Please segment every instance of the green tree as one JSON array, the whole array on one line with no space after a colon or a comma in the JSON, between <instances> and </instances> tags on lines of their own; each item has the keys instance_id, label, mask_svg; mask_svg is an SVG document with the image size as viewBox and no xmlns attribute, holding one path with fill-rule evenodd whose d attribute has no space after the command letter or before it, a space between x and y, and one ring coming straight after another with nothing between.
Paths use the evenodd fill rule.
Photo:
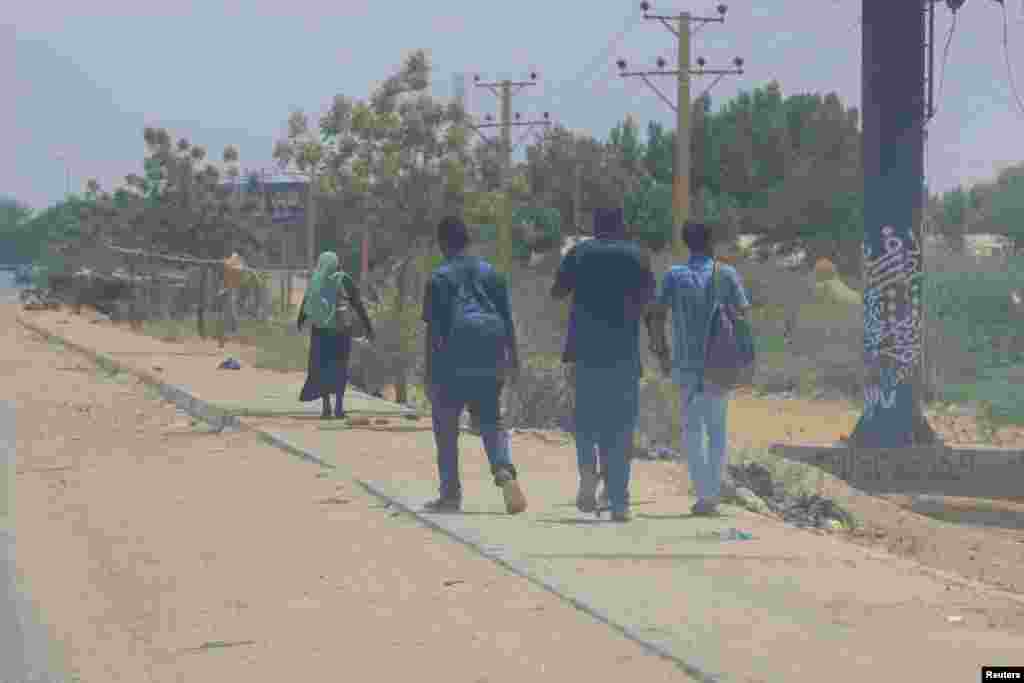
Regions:
<instances>
[{"instance_id":1,"label":"green tree","mask_svg":"<svg viewBox=\"0 0 1024 683\"><path fill-rule=\"evenodd\" d=\"M672 186L645 175L639 180L636 189L626 197L625 210L625 220L635 238L653 251L660 251L671 243L673 235Z\"/></svg>"},{"instance_id":2,"label":"green tree","mask_svg":"<svg viewBox=\"0 0 1024 683\"><path fill-rule=\"evenodd\" d=\"M514 255L521 260L528 260L532 253L541 253L559 248L562 242L562 230L560 212L554 208L530 205L515 207L512 214Z\"/></svg>"},{"instance_id":3,"label":"green tree","mask_svg":"<svg viewBox=\"0 0 1024 683\"><path fill-rule=\"evenodd\" d=\"M586 233L590 227L586 223L586 212L600 206L615 206L621 203L625 185L621 171L622 163L615 153L616 145L604 143L592 137L574 133L563 127L556 125L547 130L538 141L527 147L524 172L534 204L557 209L568 225L572 225L575 233L574 218L578 212L584 224L579 227ZM576 206L576 181L579 174L580 206Z\"/></svg>"},{"instance_id":4,"label":"green tree","mask_svg":"<svg viewBox=\"0 0 1024 683\"><path fill-rule=\"evenodd\" d=\"M961 252L964 247L964 239L972 212L970 205L970 197L963 187L959 186L936 198L932 212L935 232L943 237L948 245L956 251Z\"/></svg>"},{"instance_id":5,"label":"green tree","mask_svg":"<svg viewBox=\"0 0 1024 683\"><path fill-rule=\"evenodd\" d=\"M238 150L229 145L222 154L223 171L208 160L206 149L181 138L174 144L170 134L166 129L148 127L142 132L147 152L143 162L143 175L130 174L113 194L103 191L95 181L90 181L87 205L80 210L81 232L76 241L83 246L99 246L110 244L120 247L170 253L206 260L221 260L235 250L254 252L263 248L252 232L252 221L259 208L256 198L240 199L233 184L221 182L225 178L238 178ZM197 328L200 336L206 337L205 316L209 269L204 267L201 271Z\"/></svg>"},{"instance_id":6,"label":"green tree","mask_svg":"<svg viewBox=\"0 0 1024 683\"><path fill-rule=\"evenodd\" d=\"M646 142L643 161L646 173L659 183L671 186L673 181L676 138L674 131L665 131L662 125L656 122L650 122L648 125Z\"/></svg>"},{"instance_id":7,"label":"green tree","mask_svg":"<svg viewBox=\"0 0 1024 683\"><path fill-rule=\"evenodd\" d=\"M997 178L983 208L985 231L1008 237L1013 254L1024 244L1024 162L1003 170Z\"/></svg>"},{"instance_id":8,"label":"green tree","mask_svg":"<svg viewBox=\"0 0 1024 683\"><path fill-rule=\"evenodd\" d=\"M415 308L419 305L422 283L431 259L434 227L444 213L462 213L471 160L465 113L457 103L444 104L427 94L432 66L423 50L411 52L397 71L363 102L338 95L313 131L302 111L291 115L288 137L275 145L274 157L283 168L296 167L320 177L319 190L345 197L383 218L373 236L374 261L396 263L388 285L390 305L384 327L393 324L394 335L383 329L378 337L381 350L394 360L392 367L399 401L407 401L407 381L416 352L417 330Z\"/></svg>"},{"instance_id":9,"label":"green tree","mask_svg":"<svg viewBox=\"0 0 1024 683\"><path fill-rule=\"evenodd\" d=\"M0 198L0 249L2 253L0 260L7 263L25 263L30 262L37 257L40 244L38 237L34 236L30 227L33 212L29 207L12 199Z\"/></svg>"}]
</instances>

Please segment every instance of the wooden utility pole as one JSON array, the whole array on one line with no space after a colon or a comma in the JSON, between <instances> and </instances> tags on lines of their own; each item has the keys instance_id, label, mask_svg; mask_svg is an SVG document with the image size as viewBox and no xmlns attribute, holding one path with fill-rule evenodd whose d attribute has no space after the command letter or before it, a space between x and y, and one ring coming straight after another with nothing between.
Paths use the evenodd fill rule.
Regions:
<instances>
[{"instance_id":1,"label":"wooden utility pole","mask_svg":"<svg viewBox=\"0 0 1024 683\"><path fill-rule=\"evenodd\" d=\"M629 72L626 60L620 58L617 63L623 77L640 77L677 115L676 150L673 171L673 217L676 228L673 232L673 254L679 259L686 253L682 240L682 227L690 216L690 154L691 76L716 75L716 79L702 94L706 94L727 75L744 73L743 66L744 60L738 57L733 60L735 69L706 69L704 58L697 59L698 69L691 69L691 26L695 25L699 27L711 23L724 23L727 7L724 3L717 6L718 17L698 17L684 11L675 16L649 14L652 5L645 0L640 5L646 20L657 20L676 36L678 48L678 64L676 70L665 70L666 62L662 57L657 59L658 70ZM675 75L677 79L677 98L675 104L648 79L652 75Z\"/></svg>"},{"instance_id":2,"label":"wooden utility pole","mask_svg":"<svg viewBox=\"0 0 1024 683\"><path fill-rule=\"evenodd\" d=\"M511 127L518 126L550 125L549 113L545 111L543 120L519 121L520 115L516 113L513 120L511 100L513 95L525 88L536 84L537 72L531 72L529 81L518 81L504 80L497 82L480 82L480 75L474 75L475 86L489 89L499 98L500 108L500 122L491 124L491 115L486 116L487 124L469 124L484 138L481 128L500 127L501 131L500 139L501 171L500 185L504 198L500 211L500 218L498 228L498 268L507 274L511 268L512 247L511 240L512 232L511 228L512 210L510 194L512 145L511 140Z\"/></svg>"},{"instance_id":3,"label":"wooden utility pole","mask_svg":"<svg viewBox=\"0 0 1024 683\"><path fill-rule=\"evenodd\" d=\"M690 27L692 18L689 12L679 14L677 35L678 45L677 86L677 132L675 162L673 178L673 209L674 223L677 228L673 233L672 245L674 256L678 259L683 258L683 246L680 227L690 218L690 174L691 158L690 154L691 128L690 122L691 110L690 74L691 68L691 38ZM721 18L724 22L724 11Z\"/></svg>"}]
</instances>

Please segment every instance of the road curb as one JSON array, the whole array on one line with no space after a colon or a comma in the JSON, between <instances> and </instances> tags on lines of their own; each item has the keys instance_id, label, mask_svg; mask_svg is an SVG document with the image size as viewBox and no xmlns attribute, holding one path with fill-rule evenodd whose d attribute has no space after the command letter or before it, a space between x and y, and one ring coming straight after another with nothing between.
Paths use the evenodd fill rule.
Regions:
<instances>
[{"instance_id":1,"label":"road curb","mask_svg":"<svg viewBox=\"0 0 1024 683\"><path fill-rule=\"evenodd\" d=\"M356 475L348 468L331 463L271 432L252 426L150 373L127 365L99 351L74 343L58 334L34 324L19 315L17 319L22 326L50 340L55 341L90 358L103 368L133 375L159 392L161 396L195 418L203 421L220 430L227 428L242 429L256 434L260 440L302 460L333 470L355 483L386 504L409 515L425 526L456 541L514 574L545 590L639 646L648 654L667 660L699 683L726 683L729 679L719 674L711 673L691 660L681 658L662 646L644 637L628 626L618 622L605 612L572 593L568 588L541 576L516 559L505 546L489 544L476 535L456 528L443 519L443 515L428 515L413 504Z\"/></svg>"},{"instance_id":2,"label":"road curb","mask_svg":"<svg viewBox=\"0 0 1024 683\"><path fill-rule=\"evenodd\" d=\"M162 397L196 418L208 423L219 431L228 428L240 429L245 426L239 418L220 409L205 401L193 396L181 388L171 384L151 373L125 364L106 354L73 342L58 334L30 322L20 315L16 318L22 326L42 336L48 340L55 341L71 349L88 357L105 370L124 373L135 376L159 392Z\"/></svg>"}]
</instances>

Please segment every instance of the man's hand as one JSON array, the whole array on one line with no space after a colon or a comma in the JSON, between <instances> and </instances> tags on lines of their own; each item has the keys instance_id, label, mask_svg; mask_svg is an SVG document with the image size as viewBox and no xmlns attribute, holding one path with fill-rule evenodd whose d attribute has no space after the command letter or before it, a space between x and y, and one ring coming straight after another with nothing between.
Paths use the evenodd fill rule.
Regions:
<instances>
[{"instance_id":1,"label":"man's hand","mask_svg":"<svg viewBox=\"0 0 1024 683\"><path fill-rule=\"evenodd\" d=\"M572 362L568 362L563 365L563 370L565 379L567 383L571 386L575 386L576 363Z\"/></svg>"},{"instance_id":2,"label":"man's hand","mask_svg":"<svg viewBox=\"0 0 1024 683\"><path fill-rule=\"evenodd\" d=\"M671 376L672 367L671 362L671 355L666 351L658 354L658 359L661 370L664 376L668 377Z\"/></svg>"},{"instance_id":3,"label":"man's hand","mask_svg":"<svg viewBox=\"0 0 1024 683\"><path fill-rule=\"evenodd\" d=\"M507 385L512 385L517 383L521 376L521 367L518 362L512 362L504 371L504 380Z\"/></svg>"}]
</instances>

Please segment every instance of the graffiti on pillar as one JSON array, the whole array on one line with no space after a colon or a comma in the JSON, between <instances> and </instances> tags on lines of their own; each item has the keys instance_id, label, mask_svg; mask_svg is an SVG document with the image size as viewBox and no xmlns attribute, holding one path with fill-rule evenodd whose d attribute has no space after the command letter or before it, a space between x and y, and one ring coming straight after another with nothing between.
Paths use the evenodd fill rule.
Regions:
<instances>
[{"instance_id":1,"label":"graffiti on pillar","mask_svg":"<svg viewBox=\"0 0 1024 683\"><path fill-rule=\"evenodd\" d=\"M864 416L869 419L874 416L876 410L892 408L896 400L897 391L900 385L896 372L892 368L880 367L876 380L865 384L865 405Z\"/></svg>"},{"instance_id":2,"label":"graffiti on pillar","mask_svg":"<svg viewBox=\"0 0 1024 683\"><path fill-rule=\"evenodd\" d=\"M865 301L865 353L869 374L865 387L866 414L873 414L878 407L892 407L897 389L912 376L920 361L922 346L922 305L923 275L921 267L921 251L912 234L898 235L890 225L882 228L881 250L876 252L866 239L864 247L864 257L866 278Z\"/></svg>"}]
</instances>

